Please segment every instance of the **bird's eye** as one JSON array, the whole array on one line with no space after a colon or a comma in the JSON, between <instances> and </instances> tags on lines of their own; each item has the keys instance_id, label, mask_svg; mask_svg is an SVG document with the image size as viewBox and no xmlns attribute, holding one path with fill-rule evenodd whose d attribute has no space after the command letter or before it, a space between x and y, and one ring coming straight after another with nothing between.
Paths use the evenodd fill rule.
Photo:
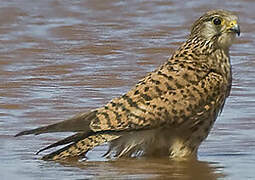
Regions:
<instances>
[{"instance_id":1,"label":"bird's eye","mask_svg":"<svg viewBox=\"0 0 255 180\"><path fill-rule=\"evenodd\" d=\"M216 17L216 18L213 19L213 23L216 25L220 25L221 23L221 19Z\"/></svg>"}]
</instances>

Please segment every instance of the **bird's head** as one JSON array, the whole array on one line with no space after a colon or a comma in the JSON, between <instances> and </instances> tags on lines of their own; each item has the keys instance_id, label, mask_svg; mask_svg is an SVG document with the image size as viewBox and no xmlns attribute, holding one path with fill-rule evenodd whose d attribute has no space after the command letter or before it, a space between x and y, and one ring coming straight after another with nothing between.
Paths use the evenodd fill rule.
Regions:
<instances>
[{"instance_id":1,"label":"bird's head","mask_svg":"<svg viewBox=\"0 0 255 180\"><path fill-rule=\"evenodd\" d=\"M218 46L225 49L226 48L228 49L232 44L235 37L240 35L240 28L238 22L238 17L232 13L228 11L224 10L213 10L208 12L202 16L193 24L191 32L191 38L197 37L212 41L212 40L216 42Z\"/></svg>"}]
</instances>

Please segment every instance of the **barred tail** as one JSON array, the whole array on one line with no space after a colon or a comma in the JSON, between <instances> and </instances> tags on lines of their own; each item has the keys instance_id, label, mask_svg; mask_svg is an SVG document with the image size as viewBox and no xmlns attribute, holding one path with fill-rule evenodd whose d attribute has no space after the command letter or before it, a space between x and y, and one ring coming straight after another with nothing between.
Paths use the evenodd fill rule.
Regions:
<instances>
[{"instance_id":1,"label":"barred tail","mask_svg":"<svg viewBox=\"0 0 255 180\"><path fill-rule=\"evenodd\" d=\"M85 155L88 151L92 149L96 146L103 144L103 143L111 141L120 137L120 135L110 134L105 134L107 133L103 134L96 134L89 136L86 138L73 143L63 148L44 156L42 159L45 160L58 160L71 159L75 159Z\"/></svg>"}]
</instances>

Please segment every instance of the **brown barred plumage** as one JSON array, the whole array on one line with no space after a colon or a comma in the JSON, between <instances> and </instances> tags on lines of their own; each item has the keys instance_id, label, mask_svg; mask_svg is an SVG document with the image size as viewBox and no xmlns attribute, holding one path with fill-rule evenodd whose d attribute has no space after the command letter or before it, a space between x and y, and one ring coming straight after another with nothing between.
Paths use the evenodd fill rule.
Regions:
<instances>
[{"instance_id":1,"label":"brown barred plumage","mask_svg":"<svg viewBox=\"0 0 255 180\"><path fill-rule=\"evenodd\" d=\"M240 34L237 17L230 12L222 10L214 10L208 12L202 16L193 24L191 33L188 39L173 55L167 62L138 82L137 85L121 97L115 98L103 107L76 116L68 120L52 125L32 130L24 131L16 135L38 134L50 132L62 132L67 131L76 132L78 133L43 149L40 151L60 145L71 143L71 144L61 149L43 157L43 159L61 160L76 157L80 157L86 154L86 152L105 142L110 142L110 147L107 156L126 157L130 157L139 155L158 156L168 156L171 158L183 158L196 156L198 147L207 136L219 113L222 109L226 99L229 95L231 88L232 79L229 55L229 48L235 38L236 34Z\"/></svg>"}]
</instances>

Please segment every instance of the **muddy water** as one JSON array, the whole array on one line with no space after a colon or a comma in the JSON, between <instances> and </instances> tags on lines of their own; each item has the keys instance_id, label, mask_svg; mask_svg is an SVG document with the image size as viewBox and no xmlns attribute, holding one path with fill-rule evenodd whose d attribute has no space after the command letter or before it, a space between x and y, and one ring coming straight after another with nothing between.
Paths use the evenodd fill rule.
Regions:
<instances>
[{"instance_id":1,"label":"muddy water","mask_svg":"<svg viewBox=\"0 0 255 180\"><path fill-rule=\"evenodd\" d=\"M0 169L1 179L86 179L91 178L114 179L214 179L255 179L254 167L255 157L255 65L254 51L255 41L255 15L254 11L255 2L251 0L209 1L150 1L146 0L136 1L99 0L87 1L69 1L47 0L40 1L24 0L1 0L0 5ZM222 114L219 118L211 134L200 148L198 161L188 162L174 162L164 159L150 159L107 161L100 156L106 151L106 146L99 147L89 154L87 162L63 164L42 161L34 154L38 149L70 134L51 134L14 138L13 135L19 131L60 121L82 111L98 107L111 99L125 92L148 72L162 64L186 37L191 23L207 9L221 8L235 11L240 17L242 34L231 50L233 69L233 89Z\"/></svg>"}]
</instances>

